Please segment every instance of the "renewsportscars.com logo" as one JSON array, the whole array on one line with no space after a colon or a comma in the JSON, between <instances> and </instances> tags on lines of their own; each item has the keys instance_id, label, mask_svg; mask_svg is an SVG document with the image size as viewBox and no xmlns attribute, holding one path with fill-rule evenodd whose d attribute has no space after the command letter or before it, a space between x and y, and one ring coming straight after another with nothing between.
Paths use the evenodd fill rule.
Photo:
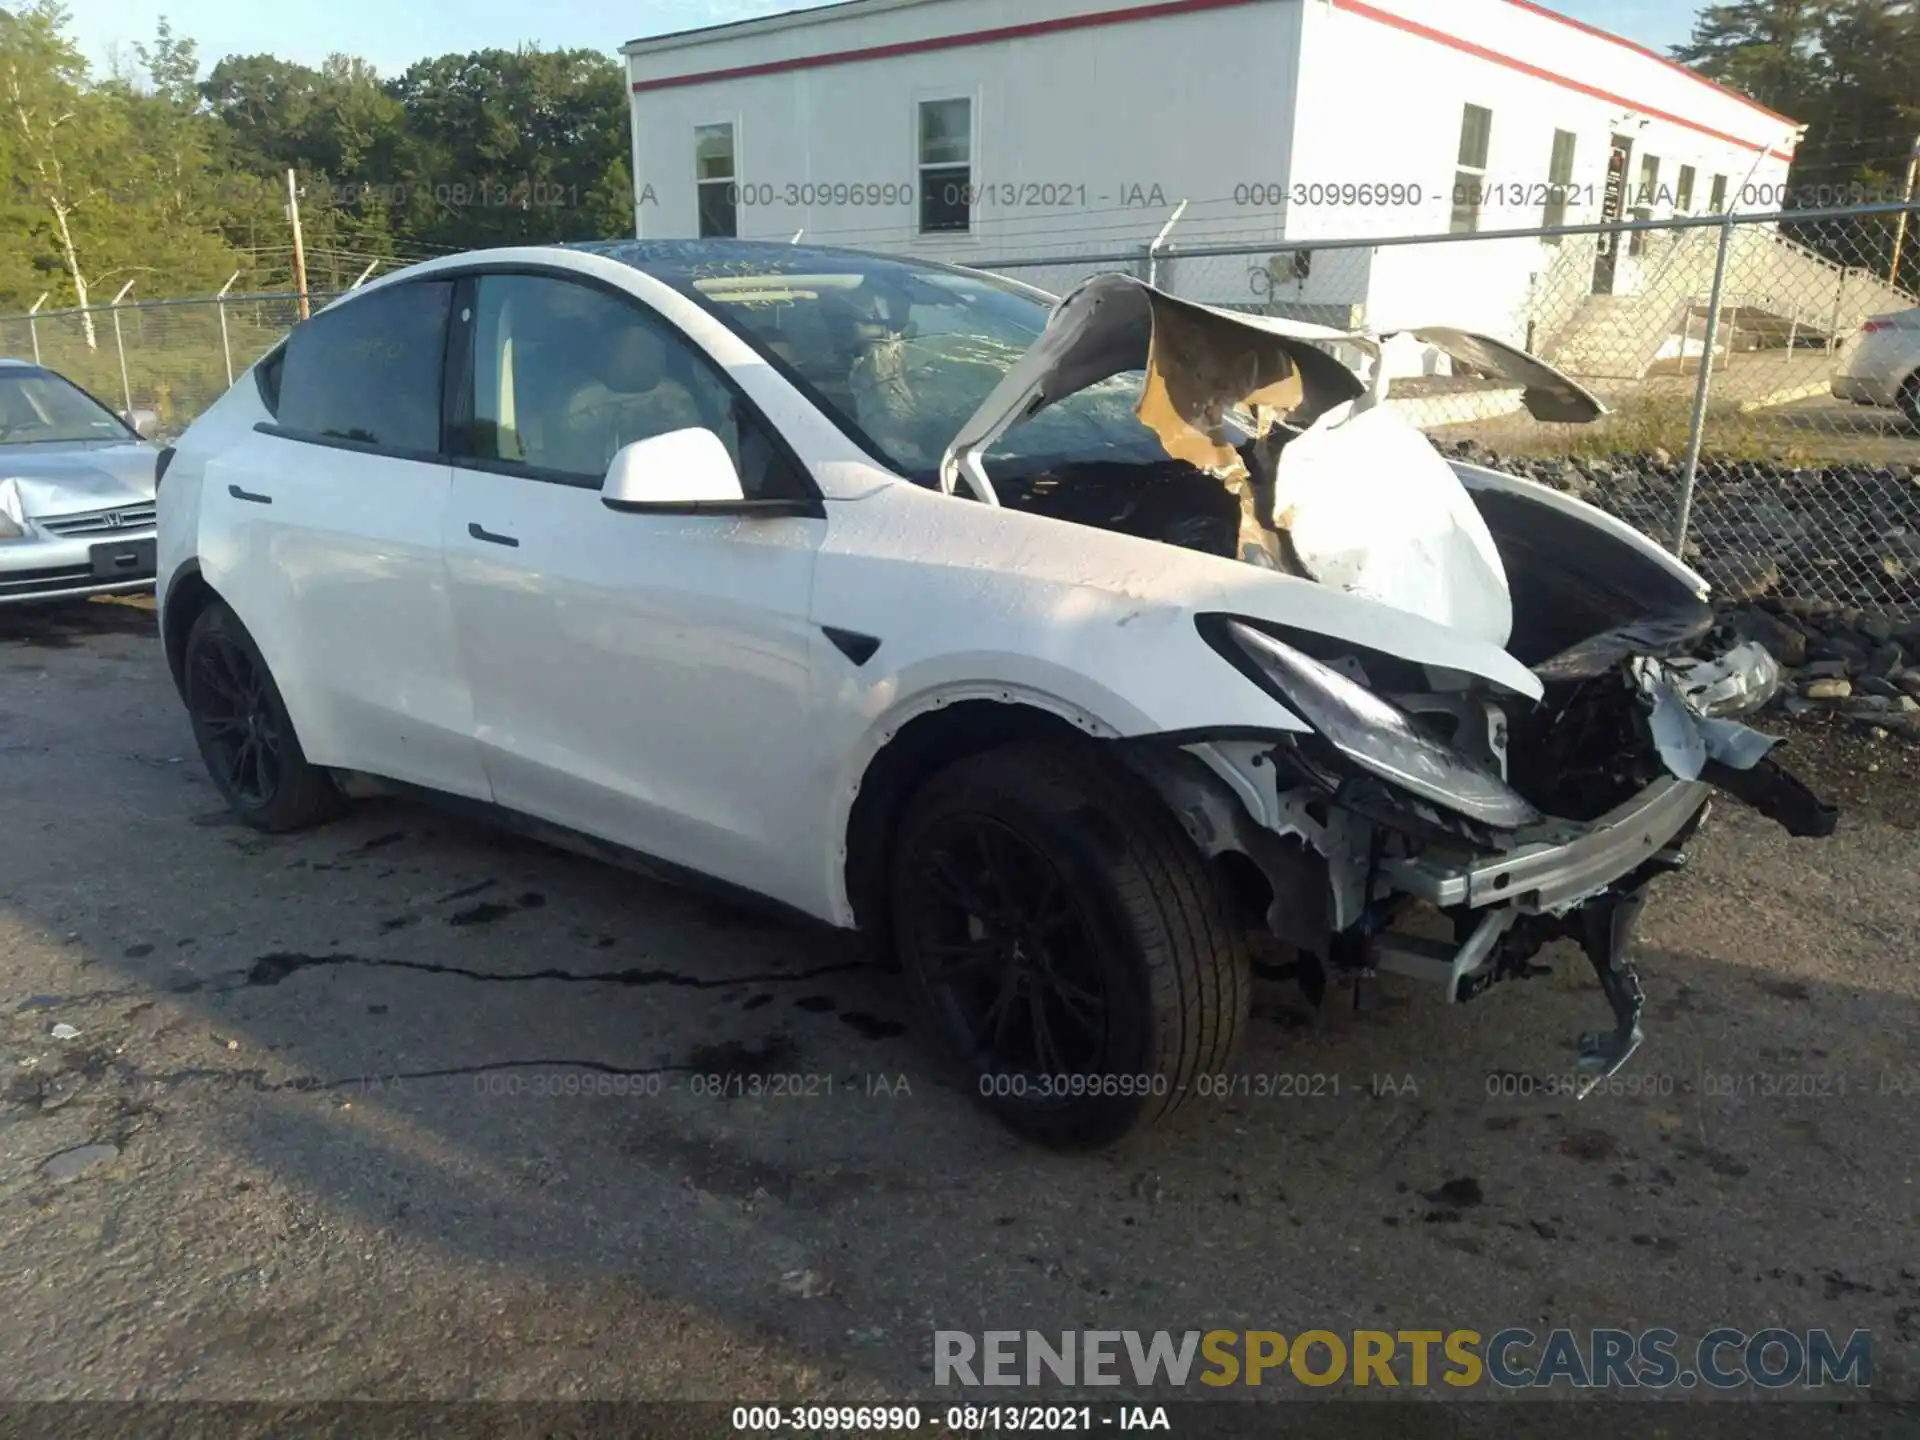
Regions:
<instances>
[{"instance_id":1,"label":"renewsportscars.com logo","mask_svg":"<svg viewBox=\"0 0 1920 1440\"><path fill-rule=\"evenodd\" d=\"M935 1331L934 1377L939 1386L1159 1386L1252 1387L1285 1385L1470 1388L1486 1384L1509 1389L1697 1389L1867 1387L1873 1382L1872 1335L1855 1329L1842 1340L1826 1329L1745 1331L1721 1326L1690 1345L1670 1328L1535 1331L1510 1327L1486 1335L1474 1330L1310 1330L1291 1335L1275 1331L985 1331Z\"/></svg>"}]
</instances>

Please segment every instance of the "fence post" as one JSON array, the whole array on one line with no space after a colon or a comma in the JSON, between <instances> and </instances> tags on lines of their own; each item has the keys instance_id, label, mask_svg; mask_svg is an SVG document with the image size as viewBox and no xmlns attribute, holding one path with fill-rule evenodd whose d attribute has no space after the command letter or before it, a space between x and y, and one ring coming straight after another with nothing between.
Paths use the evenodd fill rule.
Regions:
<instances>
[{"instance_id":1,"label":"fence post","mask_svg":"<svg viewBox=\"0 0 1920 1440\"><path fill-rule=\"evenodd\" d=\"M241 272L237 269L216 295L216 306L222 343L226 375L229 387L233 384L234 376L229 337L229 330L225 307L225 298L233 284L237 282Z\"/></svg>"},{"instance_id":2,"label":"fence post","mask_svg":"<svg viewBox=\"0 0 1920 1440\"><path fill-rule=\"evenodd\" d=\"M1159 286L1159 256L1169 237L1188 207L1188 201L1184 198L1175 208L1162 228L1149 246L1147 256L1147 280L1150 285Z\"/></svg>"},{"instance_id":3,"label":"fence post","mask_svg":"<svg viewBox=\"0 0 1920 1440\"><path fill-rule=\"evenodd\" d=\"M133 287L136 281L130 280L121 289L111 303L112 314L120 369L123 386L124 405L126 412L131 413L133 405L120 316L120 305L125 296Z\"/></svg>"},{"instance_id":4,"label":"fence post","mask_svg":"<svg viewBox=\"0 0 1920 1440\"><path fill-rule=\"evenodd\" d=\"M1702 346L1689 440L1681 484L1680 504L1672 549L1684 561L1703 435L1726 271L1733 229L1733 212L1728 212L1721 222L1721 230Z\"/></svg>"},{"instance_id":5,"label":"fence post","mask_svg":"<svg viewBox=\"0 0 1920 1440\"><path fill-rule=\"evenodd\" d=\"M43 292L30 309L28 313L33 356L35 365L41 364L41 352L37 327L37 312L52 292Z\"/></svg>"},{"instance_id":6,"label":"fence post","mask_svg":"<svg viewBox=\"0 0 1920 1440\"><path fill-rule=\"evenodd\" d=\"M1842 266L1837 287L1832 319L1829 329L1829 340L1826 348L1830 355L1836 352L1840 345L1839 328L1845 297L1847 281L1850 275L1851 266Z\"/></svg>"}]
</instances>

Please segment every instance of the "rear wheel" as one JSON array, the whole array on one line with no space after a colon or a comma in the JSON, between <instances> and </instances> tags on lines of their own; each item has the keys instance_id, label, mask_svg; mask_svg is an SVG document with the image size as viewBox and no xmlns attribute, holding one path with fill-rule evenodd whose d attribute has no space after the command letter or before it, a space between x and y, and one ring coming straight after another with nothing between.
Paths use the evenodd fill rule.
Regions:
<instances>
[{"instance_id":1,"label":"rear wheel","mask_svg":"<svg viewBox=\"0 0 1920 1440\"><path fill-rule=\"evenodd\" d=\"M910 804L893 856L892 897L896 943L927 1030L960 1070L964 1084L1005 1123L1029 1137L1064 1148L1110 1144L1166 1115L1191 1095L1197 1077L1222 1070L1233 1054L1247 1012L1250 982L1245 944L1201 856L1163 803L1133 775L1072 744L1020 743L971 757L933 779Z\"/></svg>"},{"instance_id":2,"label":"rear wheel","mask_svg":"<svg viewBox=\"0 0 1920 1440\"><path fill-rule=\"evenodd\" d=\"M326 772L308 763L264 658L239 620L225 604L210 603L190 627L184 653L185 697L198 748L214 783L235 813L250 826L272 832L298 830L332 819L343 809L344 799Z\"/></svg>"}]
</instances>

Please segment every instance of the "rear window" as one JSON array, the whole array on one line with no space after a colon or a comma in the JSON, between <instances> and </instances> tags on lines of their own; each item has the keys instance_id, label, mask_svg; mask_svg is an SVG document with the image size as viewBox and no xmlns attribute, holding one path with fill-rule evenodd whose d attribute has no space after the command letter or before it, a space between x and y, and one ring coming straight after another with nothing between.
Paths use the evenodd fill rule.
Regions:
<instances>
[{"instance_id":1,"label":"rear window","mask_svg":"<svg viewBox=\"0 0 1920 1440\"><path fill-rule=\"evenodd\" d=\"M426 279L378 289L320 313L297 328L288 340L278 375L276 420L283 428L300 434L351 441L397 450L437 452L440 447L442 361L453 282Z\"/></svg>"}]
</instances>

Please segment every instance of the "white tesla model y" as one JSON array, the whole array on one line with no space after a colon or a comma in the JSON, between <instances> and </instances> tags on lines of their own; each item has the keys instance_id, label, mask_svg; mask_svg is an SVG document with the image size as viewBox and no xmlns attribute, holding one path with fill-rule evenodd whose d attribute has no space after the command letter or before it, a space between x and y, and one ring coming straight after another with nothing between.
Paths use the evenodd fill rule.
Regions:
<instances>
[{"instance_id":1,"label":"white tesla model y","mask_svg":"<svg viewBox=\"0 0 1920 1440\"><path fill-rule=\"evenodd\" d=\"M1388 400L1374 337L1209 309L1120 275L1095 277L1062 301L989 275L850 252L717 240L512 249L444 258L385 278L305 322L180 439L159 490L161 622L167 654L211 776L240 816L266 830L316 824L371 787L432 793L677 878L711 881L869 936L901 962L928 1032L1001 1118L1050 1144L1104 1144L1171 1110L1231 1063L1255 967L1297 977L1310 991L1382 968L1431 981L1449 1005L1530 973L1529 956L1562 935L1586 949L1609 1010L1578 1062L1609 1075L1639 1044L1641 1001L1628 944L1651 878L1677 865L1716 788L1767 811L1796 833L1826 833L1834 815L1765 755L1771 742L1728 717L1763 702L1778 676L1762 651L1696 655L1713 622L1701 579L1647 538L1591 507L1523 480L1445 461ZM1597 402L1541 362L1485 337L1442 328L1415 333L1477 369L1508 375L1543 419L1591 419ZM1452 918L1451 944L1411 933L1418 910Z\"/></svg>"}]
</instances>

